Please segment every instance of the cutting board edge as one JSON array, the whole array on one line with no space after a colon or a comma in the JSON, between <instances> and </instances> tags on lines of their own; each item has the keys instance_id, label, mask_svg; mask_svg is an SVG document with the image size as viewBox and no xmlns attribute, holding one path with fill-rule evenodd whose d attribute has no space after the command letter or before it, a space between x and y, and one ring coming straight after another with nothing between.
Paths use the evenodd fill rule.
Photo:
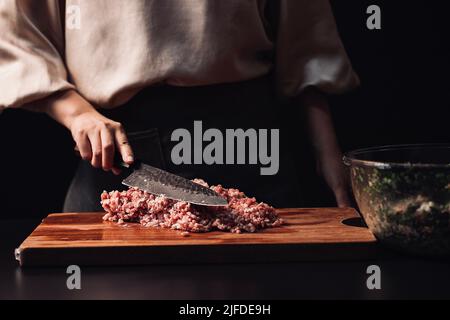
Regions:
<instances>
[{"instance_id":1,"label":"cutting board edge","mask_svg":"<svg viewBox=\"0 0 450 320\"><path fill-rule=\"evenodd\" d=\"M105 248L128 247L148 247L155 248L178 247L199 247L210 246L210 243L194 242L196 243L176 243L178 244L171 243L164 245L160 245L158 244L154 245L147 243L139 243L127 242L127 244L123 244L123 241L117 239L117 243L111 242L111 245L99 245L97 241L93 240L91 245L86 244L82 245L69 246L65 245L53 245L51 248L47 245L28 245L26 240L17 248L21 250L36 249L43 249L50 248L54 249L65 248L71 249L72 248ZM374 237L363 241L359 240L348 240L336 242L337 241L331 241L313 242L315 241L301 243L301 245L337 245L342 244L347 245L376 243L377 241ZM248 241L246 243L238 242L233 243L231 242L228 243L214 244L214 246L263 246L270 245L270 243L263 243L256 240L254 242ZM277 242L272 245L298 245L298 242Z\"/></svg>"}]
</instances>

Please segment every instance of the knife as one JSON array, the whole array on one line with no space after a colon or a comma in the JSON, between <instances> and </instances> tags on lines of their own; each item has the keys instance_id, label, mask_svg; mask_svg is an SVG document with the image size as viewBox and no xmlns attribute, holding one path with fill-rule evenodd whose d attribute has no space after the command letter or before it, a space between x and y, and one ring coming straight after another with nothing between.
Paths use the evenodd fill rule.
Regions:
<instances>
[{"instance_id":1,"label":"knife","mask_svg":"<svg viewBox=\"0 0 450 320\"><path fill-rule=\"evenodd\" d=\"M207 206L228 206L227 200L209 188L203 186L187 179L141 162L137 160L131 165L122 161L120 154L116 153L114 160L114 166L123 169L128 175L121 183L129 187L135 187L143 191L156 195L162 195L170 199L178 201L183 201L198 205ZM79 150L75 147L75 152L80 156Z\"/></svg>"}]
</instances>

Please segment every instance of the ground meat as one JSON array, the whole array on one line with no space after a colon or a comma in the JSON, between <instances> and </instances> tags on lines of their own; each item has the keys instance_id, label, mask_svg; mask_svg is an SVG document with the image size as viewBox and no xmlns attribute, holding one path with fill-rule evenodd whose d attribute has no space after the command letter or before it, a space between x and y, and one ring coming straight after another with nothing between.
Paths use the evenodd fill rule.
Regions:
<instances>
[{"instance_id":1,"label":"ground meat","mask_svg":"<svg viewBox=\"0 0 450 320\"><path fill-rule=\"evenodd\" d=\"M249 198L243 193L236 189L227 189L219 185L210 187L210 188L228 200L228 206L220 207L209 207L195 205L185 202L171 200L163 196L157 196L142 191L136 188L130 188L125 191L102 192L101 203L106 213L103 218L104 220L117 222L121 224L128 222L137 222L148 227L158 227L179 230L186 236L186 232L206 232L214 230L226 231L235 233L252 232L265 228L280 226L284 222L277 215L274 208L262 202L257 202L255 198ZM209 187L207 183L199 179L195 179L194 182Z\"/></svg>"}]
</instances>

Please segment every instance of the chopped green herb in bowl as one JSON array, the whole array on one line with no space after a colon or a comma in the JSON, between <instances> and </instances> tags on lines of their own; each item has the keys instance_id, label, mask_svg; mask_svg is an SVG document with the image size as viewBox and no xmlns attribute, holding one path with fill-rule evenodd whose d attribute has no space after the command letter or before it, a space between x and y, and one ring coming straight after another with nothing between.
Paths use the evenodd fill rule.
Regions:
<instances>
[{"instance_id":1,"label":"chopped green herb in bowl","mask_svg":"<svg viewBox=\"0 0 450 320\"><path fill-rule=\"evenodd\" d=\"M362 215L368 226L380 242L392 248L417 255L439 257L450 256L450 145L404 145L375 148L363 149L348 153L343 159L350 169L353 191Z\"/></svg>"}]
</instances>

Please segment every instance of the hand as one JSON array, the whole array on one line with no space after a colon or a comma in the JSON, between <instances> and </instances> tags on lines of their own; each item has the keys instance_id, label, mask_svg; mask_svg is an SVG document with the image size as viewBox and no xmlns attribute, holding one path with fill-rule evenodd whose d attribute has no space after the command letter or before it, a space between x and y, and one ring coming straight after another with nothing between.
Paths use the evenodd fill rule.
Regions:
<instances>
[{"instance_id":1,"label":"hand","mask_svg":"<svg viewBox=\"0 0 450 320\"><path fill-rule=\"evenodd\" d=\"M53 118L68 128L71 132L72 136L83 159L90 162L96 168L102 168L106 171L111 171L115 174L120 174L120 169L113 167L114 155L116 151L120 153L124 162L128 164L132 164L134 160L133 153L122 125L103 116L88 102L83 98L74 90L69 90L41 101L37 107L42 109Z\"/></svg>"},{"instance_id":2,"label":"hand","mask_svg":"<svg viewBox=\"0 0 450 320\"><path fill-rule=\"evenodd\" d=\"M102 168L106 171L111 171L115 174L119 174L121 171L113 166L115 151L120 152L124 162L129 164L133 163L133 153L130 146L125 132L121 124L113 121L103 116L96 111L91 111L80 114L71 120L70 129L71 132L81 156L84 160L88 161L96 168Z\"/></svg>"},{"instance_id":3,"label":"hand","mask_svg":"<svg viewBox=\"0 0 450 320\"><path fill-rule=\"evenodd\" d=\"M350 199L349 192L349 177L342 161L342 154L339 152L332 152L334 153L329 153L323 156L317 160L317 170L319 175L323 178L334 194L338 207L343 208L352 206Z\"/></svg>"}]
</instances>

